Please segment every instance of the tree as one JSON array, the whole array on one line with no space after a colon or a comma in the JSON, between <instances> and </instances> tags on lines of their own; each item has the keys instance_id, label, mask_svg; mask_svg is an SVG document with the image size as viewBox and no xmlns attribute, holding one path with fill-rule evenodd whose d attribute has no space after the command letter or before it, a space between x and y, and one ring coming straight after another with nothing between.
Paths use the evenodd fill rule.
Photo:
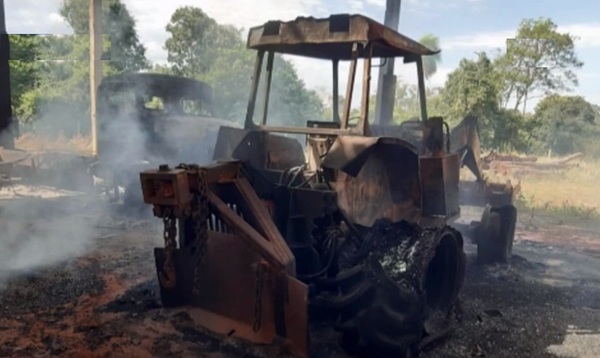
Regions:
<instances>
[{"instance_id":1,"label":"tree","mask_svg":"<svg viewBox=\"0 0 600 358\"><path fill-rule=\"evenodd\" d=\"M221 49L234 47L242 41L239 30L231 26L218 25L215 20L209 17L204 11L197 7L185 6L177 9L172 16L166 30L170 35L164 46L168 54L168 60L172 65L174 72L179 75L190 76L207 72L215 61L214 51Z\"/></svg>"},{"instance_id":2,"label":"tree","mask_svg":"<svg viewBox=\"0 0 600 358\"><path fill-rule=\"evenodd\" d=\"M219 24L198 8L186 6L176 10L166 28L170 35L165 44L168 55L168 61L173 72L178 75L197 78L210 84L213 88L216 115L222 118L242 122L246 110L256 53L246 48L241 36L241 31L234 27ZM306 120L323 118L323 106L316 92L308 90L303 82L299 79L296 71L291 62L279 56L275 56L269 104L269 117L270 123L282 125L305 125ZM260 116L262 109L262 101L259 94L255 114ZM266 60L263 64L263 75L266 64Z\"/></svg>"},{"instance_id":3,"label":"tree","mask_svg":"<svg viewBox=\"0 0 600 358\"><path fill-rule=\"evenodd\" d=\"M425 79L431 78L437 71L438 64L441 62L441 53L436 53L438 54L423 57L423 69ZM419 42L431 50L436 51L440 49L438 37L432 34L426 34L421 38Z\"/></svg>"},{"instance_id":4,"label":"tree","mask_svg":"<svg viewBox=\"0 0 600 358\"><path fill-rule=\"evenodd\" d=\"M138 37L134 18L132 17L127 8L120 0L105 0L103 8L103 31L110 39L110 60L108 63L119 73L124 71L133 72L149 68L150 64L146 57L146 48L140 41ZM89 28L89 0L64 0L61 6L60 11L61 16L68 22L75 34L83 34L88 40Z\"/></svg>"},{"instance_id":5,"label":"tree","mask_svg":"<svg viewBox=\"0 0 600 358\"><path fill-rule=\"evenodd\" d=\"M595 127L598 114L593 106L580 96L569 96L551 95L544 98L537 104L532 122L532 129L535 129L534 135L538 142L538 149L549 150L557 154L566 154L579 149L580 140L585 137L588 132Z\"/></svg>"},{"instance_id":6,"label":"tree","mask_svg":"<svg viewBox=\"0 0 600 358\"><path fill-rule=\"evenodd\" d=\"M62 132L67 135L89 131L89 67L88 63L89 42L84 37L62 36L45 36L40 38L40 56L43 60L38 62L38 86L24 94L23 99L24 103L28 103L30 111L20 119L25 122L36 121L31 124L33 128L42 130L46 134L58 134Z\"/></svg>"},{"instance_id":7,"label":"tree","mask_svg":"<svg viewBox=\"0 0 600 358\"><path fill-rule=\"evenodd\" d=\"M270 100L271 105L269 109L271 123L278 125L287 125L306 126L306 120L323 120L324 110L323 105L316 91L307 90L304 82L299 78L296 70L292 63L277 55L274 60L274 64L272 84Z\"/></svg>"},{"instance_id":8,"label":"tree","mask_svg":"<svg viewBox=\"0 0 600 358\"><path fill-rule=\"evenodd\" d=\"M215 110L217 116L242 123L244 118L249 97L249 93L256 53L248 50L240 44L231 48L225 48L214 52L215 60L211 70L197 77L213 86ZM269 120L272 125L295 125L304 126L307 119L321 119L325 113L319 96L316 92L307 90L303 81L299 79L296 71L292 64L280 56L275 56L269 102ZM255 112L255 119L262 114L263 94L260 90L265 87L260 85ZM260 83L264 84L265 74L264 64Z\"/></svg>"},{"instance_id":9,"label":"tree","mask_svg":"<svg viewBox=\"0 0 600 358\"><path fill-rule=\"evenodd\" d=\"M13 111L16 117L22 120L29 120L33 111L33 102L24 95L37 87L39 79L39 64L38 60L40 55L40 38L35 35L9 35L11 46L11 60L9 64L11 77L11 92Z\"/></svg>"},{"instance_id":10,"label":"tree","mask_svg":"<svg viewBox=\"0 0 600 358\"><path fill-rule=\"evenodd\" d=\"M497 59L497 64L502 70L504 83L503 100L505 109L509 102L514 99L514 109L522 108L523 113L525 113L527 102L535 92L540 92L545 95L561 90L569 90L571 86L578 86L578 81L573 69L580 68L583 64L576 55L574 42L576 38L568 33L558 33L556 24L547 18L527 19L522 21L517 31L516 37L509 42L506 53Z\"/></svg>"},{"instance_id":11,"label":"tree","mask_svg":"<svg viewBox=\"0 0 600 358\"><path fill-rule=\"evenodd\" d=\"M63 0L60 12L76 34L85 36L44 36L38 38L39 57L43 59L37 62L37 86L23 94L20 118L24 121L39 120L33 126L37 128L44 126L43 131L48 133L61 131L68 135L74 133L86 133L89 129L89 84L89 0ZM147 69L149 64L145 54L145 48L139 41L135 27L135 21L128 11L125 5L118 0L105 0L103 10L103 30L107 35L104 41L104 55L110 54L109 60L105 62L104 75Z\"/></svg>"},{"instance_id":12,"label":"tree","mask_svg":"<svg viewBox=\"0 0 600 358\"><path fill-rule=\"evenodd\" d=\"M500 88L499 75L488 55L480 51L476 60L461 59L457 69L450 73L446 82L442 95L448 106L448 113L452 120L457 121L461 119L469 113L485 118L492 112L498 109L498 102L500 95Z\"/></svg>"},{"instance_id":13,"label":"tree","mask_svg":"<svg viewBox=\"0 0 600 358\"><path fill-rule=\"evenodd\" d=\"M489 148L505 148L509 147L521 150L526 149L527 145L523 131L524 119L517 111L501 109L499 105L502 87L501 74L486 53L480 52L476 60L462 59L458 68L449 75L441 95L441 100L446 106L446 116L451 123L460 121L468 114L475 115L478 119L482 145Z\"/></svg>"},{"instance_id":14,"label":"tree","mask_svg":"<svg viewBox=\"0 0 600 358\"><path fill-rule=\"evenodd\" d=\"M421 118L419 93L418 90L418 86L409 84L405 81L400 80L397 84L395 96L394 112L393 116L394 122L399 123L415 118ZM439 88L426 88L426 100L428 116L446 116L446 109L443 102L441 100Z\"/></svg>"},{"instance_id":15,"label":"tree","mask_svg":"<svg viewBox=\"0 0 600 358\"><path fill-rule=\"evenodd\" d=\"M255 58L255 54L240 45L229 48L220 49L214 52L215 60L211 69L206 73L199 75L198 78L210 84L213 88L214 106L215 115L223 119L231 120L242 124L247 106L249 95L251 76ZM256 109L262 108L259 104Z\"/></svg>"},{"instance_id":16,"label":"tree","mask_svg":"<svg viewBox=\"0 0 600 358\"><path fill-rule=\"evenodd\" d=\"M125 5L119 1L109 2L109 8L104 22L108 33L110 36L110 64L118 72L135 72L150 68L150 64L146 57L146 48L139 40L135 26L135 21L128 11Z\"/></svg>"}]
</instances>

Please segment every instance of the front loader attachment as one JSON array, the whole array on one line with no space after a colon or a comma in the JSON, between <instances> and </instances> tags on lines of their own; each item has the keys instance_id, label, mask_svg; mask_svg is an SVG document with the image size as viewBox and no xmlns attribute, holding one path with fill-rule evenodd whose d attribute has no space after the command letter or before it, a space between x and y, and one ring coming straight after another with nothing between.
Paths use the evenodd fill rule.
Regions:
<instances>
[{"instance_id":1,"label":"front loader attachment","mask_svg":"<svg viewBox=\"0 0 600 358\"><path fill-rule=\"evenodd\" d=\"M180 165L175 170L162 165L159 170L151 170L140 173L145 204L153 205L155 216L162 217L165 224L165 247L154 250L163 306L190 306L190 316L199 324L214 333L242 338L256 344L282 343L286 350L298 356L308 356L308 320L307 313L308 287L295 278L295 259L271 218L266 206L258 197L246 179L239 176L240 167L235 161L206 167Z\"/></svg>"}]
</instances>

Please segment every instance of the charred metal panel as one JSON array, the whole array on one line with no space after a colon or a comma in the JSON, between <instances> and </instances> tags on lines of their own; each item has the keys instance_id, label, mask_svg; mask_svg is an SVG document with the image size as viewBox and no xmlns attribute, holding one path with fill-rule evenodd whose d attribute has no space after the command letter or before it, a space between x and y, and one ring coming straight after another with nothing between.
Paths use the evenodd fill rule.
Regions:
<instances>
[{"instance_id":1,"label":"charred metal panel","mask_svg":"<svg viewBox=\"0 0 600 358\"><path fill-rule=\"evenodd\" d=\"M275 169L284 170L293 167L302 165L306 162L304 153L302 147L298 141L292 138L288 138L273 134L267 133L266 138L267 142L266 151L267 149L266 156L267 161L266 166L267 169Z\"/></svg>"},{"instance_id":2,"label":"charred metal panel","mask_svg":"<svg viewBox=\"0 0 600 358\"><path fill-rule=\"evenodd\" d=\"M460 210L459 205L459 177L460 162L458 154L446 154L441 156L431 157L426 156L420 158L420 175L423 199L423 216L442 217L452 217L458 214Z\"/></svg>"},{"instance_id":3,"label":"charred metal panel","mask_svg":"<svg viewBox=\"0 0 600 358\"><path fill-rule=\"evenodd\" d=\"M351 220L361 225L370 226L378 219L386 218L395 222L403 220L415 222L419 219L421 203L421 189L419 181L419 167L418 156L414 148L404 141L394 138L377 138L339 137L322 163L327 175L338 195L338 205L347 213Z\"/></svg>"},{"instance_id":4,"label":"charred metal panel","mask_svg":"<svg viewBox=\"0 0 600 358\"><path fill-rule=\"evenodd\" d=\"M272 134L258 130L248 130L222 126L219 131L218 137L213 156L213 160L223 160L234 159L250 163L250 165L256 168L267 169L277 169L281 170L305 164L305 157L300 143L294 139Z\"/></svg>"},{"instance_id":5,"label":"charred metal panel","mask_svg":"<svg viewBox=\"0 0 600 358\"><path fill-rule=\"evenodd\" d=\"M263 148L253 148L253 151L240 151L236 154L236 150L244 145L250 146L254 139L250 137L251 131L227 126L220 126L215 147L213 153L213 160L217 161L233 159L235 154L241 155L243 158L236 158L242 161L249 161L253 164L264 164L264 159L254 153L262 152ZM256 146L261 142L257 141ZM254 158L254 161L249 159Z\"/></svg>"}]
</instances>

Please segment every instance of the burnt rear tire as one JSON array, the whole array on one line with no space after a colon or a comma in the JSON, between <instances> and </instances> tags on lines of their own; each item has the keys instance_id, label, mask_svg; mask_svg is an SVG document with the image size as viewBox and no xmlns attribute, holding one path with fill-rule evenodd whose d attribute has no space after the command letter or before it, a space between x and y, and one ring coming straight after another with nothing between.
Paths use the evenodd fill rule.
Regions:
<instances>
[{"instance_id":1,"label":"burnt rear tire","mask_svg":"<svg viewBox=\"0 0 600 358\"><path fill-rule=\"evenodd\" d=\"M336 329L341 332L340 345L349 355L365 357L413 357L429 342L443 336L449 331L452 319L451 314L463 284L466 260L463 248L463 239L460 233L449 227L423 230L419 236L389 249L380 256L372 254L364 264L359 280L350 280L339 287L341 295L352 295L353 299L340 312Z\"/></svg>"}]
</instances>

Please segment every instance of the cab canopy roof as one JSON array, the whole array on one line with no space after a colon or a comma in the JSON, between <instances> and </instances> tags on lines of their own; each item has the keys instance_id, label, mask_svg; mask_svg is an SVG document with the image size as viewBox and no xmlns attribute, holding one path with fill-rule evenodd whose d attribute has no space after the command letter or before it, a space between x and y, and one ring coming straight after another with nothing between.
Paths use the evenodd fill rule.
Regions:
<instances>
[{"instance_id":1,"label":"cab canopy roof","mask_svg":"<svg viewBox=\"0 0 600 358\"><path fill-rule=\"evenodd\" d=\"M404 57L404 62L413 62L420 56L434 55L440 51L434 51L378 22L363 15L337 14L327 18L299 17L294 20L286 22L280 21L270 21L261 26L251 28L248 35L247 47L251 49L277 52L279 53L334 60L350 60L354 42L363 45L358 47L359 57L364 58L369 54L365 50L369 45L373 45L372 56L376 58Z\"/></svg>"}]
</instances>

